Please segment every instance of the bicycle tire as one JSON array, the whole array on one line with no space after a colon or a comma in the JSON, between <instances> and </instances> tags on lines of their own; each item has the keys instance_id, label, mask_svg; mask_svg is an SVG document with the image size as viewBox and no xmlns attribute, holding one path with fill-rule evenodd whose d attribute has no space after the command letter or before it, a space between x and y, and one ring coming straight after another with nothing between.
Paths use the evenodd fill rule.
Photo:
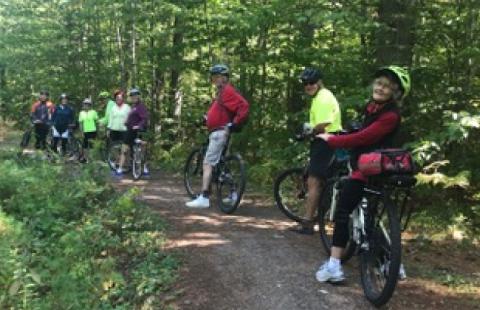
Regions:
<instances>
[{"instance_id":1,"label":"bicycle tire","mask_svg":"<svg viewBox=\"0 0 480 310\"><path fill-rule=\"evenodd\" d=\"M135 180L139 180L141 177L143 173L143 169L142 168L144 163L143 160L142 151L140 146L139 145L135 145L133 146L132 167L132 175L134 179Z\"/></svg>"},{"instance_id":2,"label":"bicycle tire","mask_svg":"<svg viewBox=\"0 0 480 310\"><path fill-rule=\"evenodd\" d=\"M379 307L387 303L393 294L397 284L401 260L401 239L400 224L398 218L396 205L388 198L383 200L385 212L381 211L380 216L385 216L388 221L388 238L391 240L389 245L388 240L385 236L385 230L379 226L383 222L381 218L377 219L377 214L375 214L375 221L370 221L372 227L369 228L367 219L367 238L369 245L368 250L362 251L360 257L361 281L365 296L374 306ZM373 277L377 278L381 275L386 276L385 285L379 290L375 290L373 281ZM374 270L370 270L369 266L372 261L376 264L380 264L378 268L374 266ZM376 211L378 214L378 207Z\"/></svg>"},{"instance_id":3,"label":"bicycle tire","mask_svg":"<svg viewBox=\"0 0 480 310\"><path fill-rule=\"evenodd\" d=\"M32 131L32 129L28 129L23 133L20 145L21 148L27 148L30 142Z\"/></svg>"},{"instance_id":4,"label":"bicycle tire","mask_svg":"<svg viewBox=\"0 0 480 310\"><path fill-rule=\"evenodd\" d=\"M284 171L275 179L274 186L274 198L277 206L283 214L292 220L301 223L307 222L307 220L304 216L306 199L308 194L307 177L304 168L291 168ZM294 189L288 188L291 184L287 184L290 180L293 183ZM287 197L287 193L293 193L292 197ZM286 189L282 188L286 187Z\"/></svg>"},{"instance_id":5,"label":"bicycle tire","mask_svg":"<svg viewBox=\"0 0 480 310\"><path fill-rule=\"evenodd\" d=\"M203 176L203 153L200 148L196 148L191 152L187 158L184 168L184 185L186 190L188 194L192 199L196 198L201 191L202 182Z\"/></svg>"},{"instance_id":6,"label":"bicycle tire","mask_svg":"<svg viewBox=\"0 0 480 310\"><path fill-rule=\"evenodd\" d=\"M334 219L332 222L330 219L331 205L331 200L333 196L333 189L336 183L330 180L329 180L324 187L321 194L319 204L317 222L318 220L320 237L324 249L327 255L330 255L331 249L334 225ZM350 239L347 244L343 252L341 259L342 263L344 263L351 259L355 253L356 248L356 244ZM349 225L350 232L349 233L351 237L351 221Z\"/></svg>"},{"instance_id":7,"label":"bicycle tire","mask_svg":"<svg viewBox=\"0 0 480 310\"><path fill-rule=\"evenodd\" d=\"M68 156L75 160L80 160L81 157L83 153L83 147L81 141L76 138L76 137L73 136L68 139L67 144L66 152Z\"/></svg>"},{"instance_id":8,"label":"bicycle tire","mask_svg":"<svg viewBox=\"0 0 480 310\"><path fill-rule=\"evenodd\" d=\"M119 156L120 156L123 143L123 142L118 140L116 141L112 141L109 145L107 158L107 162L109 166L112 171L116 171L117 168L118 170L118 166L117 162L119 161ZM127 155L123 169L123 173L129 173L131 168L131 161L130 161L128 156Z\"/></svg>"},{"instance_id":9,"label":"bicycle tire","mask_svg":"<svg viewBox=\"0 0 480 310\"><path fill-rule=\"evenodd\" d=\"M233 214L238 207L241 201L246 185L246 170L244 162L242 158L239 154L234 154L226 157L222 163L220 163L220 173L217 185L217 203L220 210L227 214ZM234 176L233 170L238 170L234 173L238 173L238 178Z\"/></svg>"}]
</instances>

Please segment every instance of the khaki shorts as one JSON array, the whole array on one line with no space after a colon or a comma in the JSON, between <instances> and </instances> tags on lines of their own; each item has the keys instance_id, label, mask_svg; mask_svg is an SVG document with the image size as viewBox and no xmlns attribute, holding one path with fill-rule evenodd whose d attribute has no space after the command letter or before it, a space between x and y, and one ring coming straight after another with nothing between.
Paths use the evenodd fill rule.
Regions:
<instances>
[{"instance_id":1,"label":"khaki shorts","mask_svg":"<svg viewBox=\"0 0 480 310\"><path fill-rule=\"evenodd\" d=\"M215 166L219 161L221 157L223 149L227 141L228 135L225 130L219 130L212 132L209 136L209 142L207 150L205 156L204 160L204 164L209 164L207 165Z\"/></svg>"}]
</instances>

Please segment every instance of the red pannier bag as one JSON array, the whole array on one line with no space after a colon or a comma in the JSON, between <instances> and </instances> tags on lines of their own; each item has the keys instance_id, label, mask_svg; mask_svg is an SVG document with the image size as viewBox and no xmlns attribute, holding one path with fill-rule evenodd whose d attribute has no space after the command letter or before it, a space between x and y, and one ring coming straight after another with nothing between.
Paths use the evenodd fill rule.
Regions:
<instances>
[{"instance_id":1,"label":"red pannier bag","mask_svg":"<svg viewBox=\"0 0 480 310\"><path fill-rule=\"evenodd\" d=\"M381 149L368 153L361 154L358 160L358 168L361 173L366 176L387 175L409 174L413 174L415 169L412 157L409 151L401 149Z\"/></svg>"}]
</instances>

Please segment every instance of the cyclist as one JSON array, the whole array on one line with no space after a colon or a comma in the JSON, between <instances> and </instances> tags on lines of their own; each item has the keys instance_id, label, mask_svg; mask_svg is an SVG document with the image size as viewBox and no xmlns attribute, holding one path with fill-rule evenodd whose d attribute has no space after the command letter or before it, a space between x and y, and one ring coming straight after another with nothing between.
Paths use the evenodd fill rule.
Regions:
<instances>
[{"instance_id":1,"label":"cyclist","mask_svg":"<svg viewBox=\"0 0 480 310\"><path fill-rule=\"evenodd\" d=\"M108 117L107 128L109 131L109 137L110 141L123 141L125 133L127 129L125 125L128 115L130 112L130 106L124 102L124 93L121 91L116 91L115 94L115 103L111 109L108 113Z\"/></svg>"},{"instance_id":2,"label":"cyclist","mask_svg":"<svg viewBox=\"0 0 480 310\"><path fill-rule=\"evenodd\" d=\"M359 155L377 149L391 147L396 133L400 125L401 117L397 104L407 96L411 87L410 76L406 70L397 66L390 66L379 69L374 75L372 95L364 110L362 127L358 132L346 135L336 136L326 133L320 134L316 136L327 142L331 148L351 148L351 163L353 170L350 177L344 185L339 199L338 208L335 215L335 224L331 251L331 255L328 261L321 265L316 274L316 279L321 282L339 282L344 280L344 275L340 262L340 258L349 238L349 215L360 202L363 194L363 188L368 179L356 169Z\"/></svg>"},{"instance_id":3,"label":"cyclist","mask_svg":"<svg viewBox=\"0 0 480 310\"><path fill-rule=\"evenodd\" d=\"M88 162L88 151L92 146L91 140L95 139L97 135L97 130L96 123L98 120L98 115L96 111L92 107L93 103L89 98L85 98L82 103L83 105L83 109L79 115L79 121L83 134L83 158L80 160L83 162Z\"/></svg>"},{"instance_id":4,"label":"cyclist","mask_svg":"<svg viewBox=\"0 0 480 310\"><path fill-rule=\"evenodd\" d=\"M137 88L132 88L129 92L129 96L132 103L132 107L129 113L125 123L127 130L124 136L121 155L120 154L119 166L116 172L116 176L122 176L123 172L123 166L125 162L127 152L129 148L131 149L134 143L135 139L139 137L139 132L143 132L147 129L148 119L148 112L146 107L141 100L140 96L140 92ZM148 175L149 173L146 163L145 165L144 163L143 172L144 175Z\"/></svg>"},{"instance_id":5,"label":"cyclist","mask_svg":"<svg viewBox=\"0 0 480 310\"><path fill-rule=\"evenodd\" d=\"M115 104L115 100L112 100L111 95L106 91L102 91L98 96L99 104L99 108L101 109L105 108L105 113L103 118L99 119L99 123L105 126L109 124L108 123L110 112L112 108ZM114 94L114 98L117 98L116 97L120 92L118 89Z\"/></svg>"},{"instance_id":6,"label":"cyclist","mask_svg":"<svg viewBox=\"0 0 480 310\"><path fill-rule=\"evenodd\" d=\"M341 113L338 102L332 92L325 87L322 80L322 75L320 71L314 68L306 68L299 77L304 86L305 93L313 98L312 99L309 118L310 122L305 124L303 128L309 128L316 134L327 132L330 133L342 131L341 122ZM310 235L314 233L314 216L317 204L319 203L319 198L323 181L327 177L328 169L335 153L322 139L315 139L311 142L310 151L310 158L307 183L308 189L308 195L305 208L306 212L305 217L308 221L303 223L298 227L292 230L298 233Z\"/></svg>"},{"instance_id":7,"label":"cyclist","mask_svg":"<svg viewBox=\"0 0 480 310\"><path fill-rule=\"evenodd\" d=\"M52 124L53 122L52 130L53 140L52 147L55 152L57 152L58 141L61 141L61 145L62 155L66 154L66 149L68 138L69 133L68 128L74 125L74 110L69 106L68 102L68 98L67 94L63 93L59 96L60 103L55 109L52 116Z\"/></svg>"},{"instance_id":8,"label":"cyclist","mask_svg":"<svg viewBox=\"0 0 480 310\"><path fill-rule=\"evenodd\" d=\"M225 65L221 64L217 64L210 68L210 76L212 84L216 87L216 95L207 113L206 119L206 123L209 133L209 144L205 156L203 166L203 170L202 193L194 200L186 203L186 207L197 208L207 208L210 206L209 201L209 189L212 176L213 167L218 163L221 157L223 149L227 142L228 137L230 133L237 130L247 120L249 109L249 104L238 92L232 85L229 80L229 68ZM236 200L235 196L230 198ZM235 193L230 194L235 195Z\"/></svg>"},{"instance_id":9,"label":"cyclist","mask_svg":"<svg viewBox=\"0 0 480 310\"><path fill-rule=\"evenodd\" d=\"M46 138L48 134L49 128L51 121L51 117L55 109L55 105L50 101L48 100L49 94L47 90L41 90L38 99L32 106L31 109L31 121L34 125L35 139L35 149L45 149L46 145Z\"/></svg>"}]
</instances>

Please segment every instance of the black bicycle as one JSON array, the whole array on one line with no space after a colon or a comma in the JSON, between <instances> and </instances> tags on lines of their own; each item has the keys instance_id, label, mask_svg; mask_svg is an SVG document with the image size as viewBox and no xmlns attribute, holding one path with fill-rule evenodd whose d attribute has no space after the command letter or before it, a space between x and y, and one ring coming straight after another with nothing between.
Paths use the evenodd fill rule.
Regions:
<instances>
[{"instance_id":1,"label":"black bicycle","mask_svg":"<svg viewBox=\"0 0 480 310\"><path fill-rule=\"evenodd\" d=\"M76 161L80 160L83 156L83 147L82 143L75 135L75 128L73 125L68 127L68 137L66 147L66 154L63 154L69 157L69 160Z\"/></svg>"},{"instance_id":2,"label":"black bicycle","mask_svg":"<svg viewBox=\"0 0 480 310\"><path fill-rule=\"evenodd\" d=\"M222 152L221 158L219 162L213 169L211 184L215 184L216 195L216 199L218 206L222 212L229 214L233 213L237 208L242 198L245 189L246 181L246 170L244 162L241 156L237 153L229 154L230 144L230 134ZM188 194L193 200L202 191L203 169L203 162L208 145L208 141L197 148L196 148L188 155L184 170L184 184Z\"/></svg>"},{"instance_id":3,"label":"black bicycle","mask_svg":"<svg viewBox=\"0 0 480 310\"><path fill-rule=\"evenodd\" d=\"M123 169L123 172L128 173L131 171L134 179L136 180L140 179L143 174L143 168L146 163L146 148L147 142L140 136L134 140L132 147L128 149L125 162ZM119 161L122 150L123 141L116 140L118 141L107 141L107 162L111 170L114 171L118 169Z\"/></svg>"},{"instance_id":4,"label":"black bicycle","mask_svg":"<svg viewBox=\"0 0 480 310\"><path fill-rule=\"evenodd\" d=\"M110 141L108 144L107 153L107 162L109 166L112 171L116 171L118 169L119 165L120 157L122 152L122 148L123 142L124 141L118 140L114 141ZM124 165L122 168L124 173L128 173L130 172L132 167L131 168L130 152L128 152Z\"/></svg>"},{"instance_id":5,"label":"black bicycle","mask_svg":"<svg viewBox=\"0 0 480 310\"><path fill-rule=\"evenodd\" d=\"M308 177L308 160L307 163L300 167L289 168L280 173L274 181L274 198L277 206L283 214L292 220L301 223L310 222L305 216L306 212L305 208L308 195L308 187L307 183ZM341 152L336 152L329 165L329 173L334 177L349 174L348 163L348 156L344 156ZM296 134L294 138L297 141L310 141L313 137L313 133L312 129L303 127L300 133Z\"/></svg>"},{"instance_id":6,"label":"black bicycle","mask_svg":"<svg viewBox=\"0 0 480 310\"><path fill-rule=\"evenodd\" d=\"M378 307L386 304L393 294L398 280L401 263L401 228L406 229L413 209L406 204L410 196L411 188L416 184L416 179L410 175L393 175L395 176L372 178L364 188L364 196L360 203L350 216L350 239L343 253L342 262L346 261L356 254L360 255L360 266L361 280L365 295L372 304ZM334 217L339 197L343 184L349 177L340 175L328 179L321 195L317 218L320 229L321 240L326 252L330 255L334 225ZM399 218L398 205L401 205Z\"/></svg>"},{"instance_id":7,"label":"black bicycle","mask_svg":"<svg viewBox=\"0 0 480 310\"><path fill-rule=\"evenodd\" d=\"M82 144L80 140L75 137L74 128L73 126L69 126L68 131L68 137L66 145L66 149L64 155L61 147L61 143L58 144L56 149L54 149L53 144L53 134L51 126L48 130L48 133L45 139L45 147L43 150L46 157L49 161L56 162L60 158L59 154L68 157L69 160L74 161L78 161L82 157L83 151ZM22 136L20 144L21 151L20 154L23 154L29 148L32 136L34 132L34 126L30 125L25 131Z\"/></svg>"}]
</instances>

